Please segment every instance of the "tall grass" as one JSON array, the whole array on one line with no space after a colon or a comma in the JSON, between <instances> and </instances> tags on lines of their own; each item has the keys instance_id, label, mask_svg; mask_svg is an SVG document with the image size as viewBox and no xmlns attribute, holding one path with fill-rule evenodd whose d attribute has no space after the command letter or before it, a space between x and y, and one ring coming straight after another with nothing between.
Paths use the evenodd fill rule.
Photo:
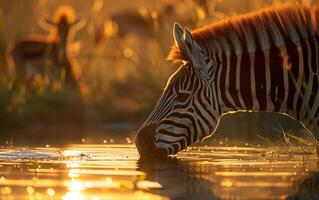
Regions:
<instances>
[{"instance_id":1,"label":"tall grass","mask_svg":"<svg viewBox=\"0 0 319 200\"><path fill-rule=\"evenodd\" d=\"M214 0L208 1L208 10L191 0L176 1L173 11L168 15L161 16L157 13L166 1L156 3L144 0L126 1L122 0L116 1L108 0L104 1L68 0L67 4L73 6L80 17L87 19L86 27L77 33L71 45L71 50L82 70L82 75L79 81L79 93L64 86L60 80L50 80L44 75L35 77L30 87L9 77L8 70L9 65L8 61L10 49L21 36L31 34L48 34L37 25L38 18L51 16L55 9L66 2L61 0L54 1L42 0L23 0L7 1L0 1L0 131L18 129L40 125L44 126L53 124L62 125L67 124L82 125L111 122L126 121L132 121L137 122L144 119L153 107L159 97L167 79L176 69L175 65L166 61L166 57L172 43L171 29L174 22L180 22L191 29L230 16L251 11L262 7L285 2L297 2L292 0L274 0L260 1L238 0L235 7L232 0ZM114 13L127 10L140 11L144 9L151 11L154 28L152 36L147 38L132 34L120 38L116 33L116 27L111 27L107 19Z\"/></svg>"}]
</instances>

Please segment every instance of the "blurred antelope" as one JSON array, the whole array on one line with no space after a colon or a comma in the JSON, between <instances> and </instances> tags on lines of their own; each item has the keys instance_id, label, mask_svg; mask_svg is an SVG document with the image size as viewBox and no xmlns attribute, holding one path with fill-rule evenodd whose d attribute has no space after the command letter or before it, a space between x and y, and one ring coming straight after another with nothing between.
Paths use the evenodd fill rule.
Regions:
<instances>
[{"instance_id":1,"label":"blurred antelope","mask_svg":"<svg viewBox=\"0 0 319 200\"><path fill-rule=\"evenodd\" d=\"M12 50L11 53L15 68L15 72L18 79L31 79L35 74L39 74L43 75L47 73L49 76L53 76L53 78L60 78L67 85L74 86L80 74L80 71L74 59L70 54L69 47L75 31L78 30L84 26L83 20L76 18L73 8L68 6L62 6L57 9L52 19L47 19L40 21L40 25L45 29L50 31L51 35L45 36L37 35L24 37L18 42L16 44Z\"/></svg>"},{"instance_id":2,"label":"blurred antelope","mask_svg":"<svg viewBox=\"0 0 319 200\"><path fill-rule=\"evenodd\" d=\"M133 35L144 40L147 39L153 39L157 32L164 29L168 24L167 28L170 28L173 22L178 21L182 24L187 25L194 26L199 19L203 17L202 15L206 16L208 11L207 4L206 0L191 0L175 1L167 0L155 5L155 8L150 9L143 7L139 9L134 10L123 10L108 16L97 25L96 30L96 37L97 43L101 41L103 37L116 36L121 38L125 38L126 36ZM194 10L189 11L190 8L194 8ZM201 9L201 12L197 11Z\"/></svg>"},{"instance_id":3,"label":"blurred antelope","mask_svg":"<svg viewBox=\"0 0 319 200\"><path fill-rule=\"evenodd\" d=\"M154 10L149 10L144 7L140 9L127 10L123 10L116 13L110 15L103 19L97 24L95 28L96 33L96 42L98 43L107 37L116 36L120 38L124 38L131 35L138 36L136 37L146 39L154 37L158 24L158 12Z\"/></svg>"}]
</instances>

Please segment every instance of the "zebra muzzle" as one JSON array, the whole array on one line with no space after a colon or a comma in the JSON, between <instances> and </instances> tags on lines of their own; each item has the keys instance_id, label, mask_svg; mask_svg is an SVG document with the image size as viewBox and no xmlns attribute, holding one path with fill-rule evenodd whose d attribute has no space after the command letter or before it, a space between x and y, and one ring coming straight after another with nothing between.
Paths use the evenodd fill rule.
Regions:
<instances>
[{"instance_id":1,"label":"zebra muzzle","mask_svg":"<svg viewBox=\"0 0 319 200\"><path fill-rule=\"evenodd\" d=\"M159 148L155 145L154 134L155 136L156 125L154 124L150 124L150 125L143 127L139 130L135 139L135 144L139 153L139 155L143 158L155 158L166 157L168 154L166 150L166 149Z\"/></svg>"}]
</instances>

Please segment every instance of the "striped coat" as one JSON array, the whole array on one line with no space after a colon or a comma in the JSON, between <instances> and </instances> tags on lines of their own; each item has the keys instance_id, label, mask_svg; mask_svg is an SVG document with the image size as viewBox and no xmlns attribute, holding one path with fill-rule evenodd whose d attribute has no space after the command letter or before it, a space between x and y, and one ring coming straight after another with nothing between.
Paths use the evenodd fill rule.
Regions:
<instances>
[{"instance_id":1,"label":"striped coat","mask_svg":"<svg viewBox=\"0 0 319 200\"><path fill-rule=\"evenodd\" d=\"M242 110L267 111L285 113L301 121L311 130L319 124L319 93L318 89L319 63L318 35L319 31L319 11L317 7L299 5L270 8L246 15L233 18L195 30L192 33L186 29L182 29L177 23L174 27L174 35L175 43L169 55L168 59L183 62L181 68L171 77L159 102L139 131L136 140L137 147L141 155L161 155L174 154L192 144L212 134L216 128L220 117L227 112Z\"/></svg>"}]
</instances>

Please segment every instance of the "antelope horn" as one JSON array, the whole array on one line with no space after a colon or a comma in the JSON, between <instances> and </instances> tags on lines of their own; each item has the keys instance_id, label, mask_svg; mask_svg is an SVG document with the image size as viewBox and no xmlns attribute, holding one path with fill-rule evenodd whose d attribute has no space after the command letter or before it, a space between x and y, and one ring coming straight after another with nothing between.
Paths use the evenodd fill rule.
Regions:
<instances>
[{"instance_id":1,"label":"antelope horn","mask_svg":"<svg viewBox=\"0 0 319 200\"><path fill-rule=\"evenodd\" d=\"M73 22L71 22L70 26L74 26L72 27L76 30L82 29L87 23L87 20L81 17L77 17Z\"/></svg>"},{"instance_id":2,"label":"antelope horn","mask_svg":"<svg viewBox=\"0 0 319 200\"><path fill-rule=\"evenodd\" d=\"M47 20L43 17L42 17L38 19L37 22L39 26L40 27L44 30L49 31L52 29L52 24L47 22Z\"/></svg>"}]
</instances>

